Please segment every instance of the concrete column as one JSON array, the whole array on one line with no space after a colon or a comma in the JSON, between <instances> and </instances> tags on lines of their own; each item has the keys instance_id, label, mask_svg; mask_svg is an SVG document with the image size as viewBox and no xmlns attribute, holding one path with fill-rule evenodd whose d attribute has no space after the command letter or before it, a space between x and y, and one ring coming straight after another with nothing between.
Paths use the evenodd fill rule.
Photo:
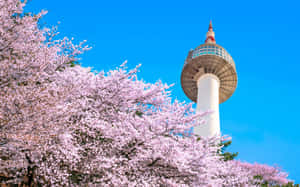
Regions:
<instances>
[{"instance_id":1,"label":"concrete column","mask_svg":"<svg viewBox=\"0 0 300 187\"><path fill-rule=\"evenodd\" d=\"M194 127L194 133L200 135L200 136L209 137L220 133L219 107L219 92L220 82L218 77L213 74L207 73L198 78L197 83L198 90L197 97L197 107L196 112L200 112L211 111L213 112L209 114L205 117L206 123L196 127Z\"/></svg>"}]
</instances>

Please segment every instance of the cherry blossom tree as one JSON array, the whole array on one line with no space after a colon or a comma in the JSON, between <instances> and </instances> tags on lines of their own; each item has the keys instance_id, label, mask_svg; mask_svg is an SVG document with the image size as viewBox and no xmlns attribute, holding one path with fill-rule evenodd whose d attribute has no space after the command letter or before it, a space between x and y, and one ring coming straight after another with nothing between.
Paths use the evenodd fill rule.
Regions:
<instances>
[{"instance_id":1,"label":"cherry blossom tree","mask_svg":"<svg viewBox=\"0 0 300 187\"><path fill-rule=\"evenodd\" d=\"M255 186L267 181L275 185L288 183L287 175L280 170L266 165L252 164L235 161L225 161L219 153L220 147L217 142L223 141L223 137L200 138L196 135L188 133L191 127L198 125L206 125L201 116L208 114L195 114L191 104L171 100L169 86L159 81L154 84L143 82L136 77L139 66L132 70L127 70L126 62L114 70L107 72L97 72L72 63L78 60L78 55L89 49L83 42L77 45L73 44L68 38L56 39L57 32L55 27L51 29L39 27L38 21L47 12L43 11L36 15L22 12L26 2L15 0L2 0L0 4L0 140L0 184L14 184L56 186L213 186Z\"/></svg>"}]
</instances>

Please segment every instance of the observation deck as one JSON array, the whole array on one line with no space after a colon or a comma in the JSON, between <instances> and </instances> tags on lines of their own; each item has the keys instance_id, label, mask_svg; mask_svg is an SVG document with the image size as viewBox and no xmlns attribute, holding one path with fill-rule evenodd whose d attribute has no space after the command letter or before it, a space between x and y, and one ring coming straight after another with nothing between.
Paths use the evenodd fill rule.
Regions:
<instances>
[{"instance_id":1,"label":"observation deck","mask_svg":"<svg viewBox=\"0 0 300 187\"><path fill-rule=\"evenodd\" d=\"M219 103L223 103L229 98L231 97L237 86L237 75L236 71L235 64L230 54L222 47L214 42L207 42L194 49L189 51L188 56L185 62L181 75L181 85L185 94L193 101L197 103L197 80L203 75L207 73L216 75L220 79L219 98ZM214 40L214 34L212 38Z\"/></svg>"}]
</instances>

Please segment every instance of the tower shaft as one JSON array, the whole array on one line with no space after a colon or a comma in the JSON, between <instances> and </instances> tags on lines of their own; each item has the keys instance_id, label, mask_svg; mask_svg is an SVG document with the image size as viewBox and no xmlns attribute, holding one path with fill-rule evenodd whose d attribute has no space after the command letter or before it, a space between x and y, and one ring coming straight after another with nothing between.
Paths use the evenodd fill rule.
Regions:
<instances>
[{"instance_id":1,"label":"tower shaft","mask_svg":"<svg viewBox=\"0 0 300 187\"><path fill-rule=\"evenodd\" d=\"M197 125L194 129L194 133L198 135L206 137L210 137L215 135L220 134L220 130L219 109L219 93L220 81L218 77L213 74L207 73L203 75L197 80L197 87L198 91L197 98L197 108L196 110L199 114L199 112L203 112L210 111L211 113L206 116L205 120L205 124L198 126Z\"/></svg>"}]
</instances>

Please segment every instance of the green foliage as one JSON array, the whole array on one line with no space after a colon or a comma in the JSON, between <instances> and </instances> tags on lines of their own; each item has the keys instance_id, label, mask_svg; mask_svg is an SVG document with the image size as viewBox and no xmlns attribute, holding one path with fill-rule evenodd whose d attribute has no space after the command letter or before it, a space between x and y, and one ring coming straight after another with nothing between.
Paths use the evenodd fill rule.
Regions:
<instances>
[{"instance_id":1,"label":"green foliage","mask_svg":"<svg viewBox=\"0 0 300 187\"><path fill-rule=\"evenodd\" d=\"M135 114L140 117L144 114L142 112L137 110L135 113Z\"/></svg>"},{"instance_id":2,"label":"green foliage","mask_svg":"<svg viewBox=\"0 0 300 187\"><path fill-rule=\"evenodd\" d=\"M262 184L259 185L262 187L300 187L299 184L295 184L292 182L287 183L289 184L279 185L274 185L270 184L266 181Z\"/></svg>"},{"instance_id":3,"label":"green foliage","mask_svg":"<svg viewBox=\"0 0 300 187\"><path fill-rule=\"evenodd\" d=\"M76 65L80 65L80 63L76 61L71 61L68 63L66 63L70 65L70 67L75 67Z\"/></svg>"},{"instance_id":4,"label":"green foliage","mask_svg":"<svg viewBox=\"0 0 300 187\"><path fill-rule=\"evenodd\" d=\"M27 86L29 84L25 81L23 82L18 82L18 86Z\"/></svg>"},{"instance_id":5,"label":"green foliage","mask_svg":"<svg viewBox=\"0 0 300 187\"><path fill-rule=\"evenodd\" d=\"M222 142L218 145L223 147L219 150L218 154L219 153L222 157L223 160L224 158L224 161L232 160L236 157L238 156L238 152L233 153L227 152L225 152L226 148L230 145L231 145L232 141L224 141ZM201 139L201 137L199 137L198 136L197 141L200 141Z\"/></svg>"},{"instance_id":6,"label":"green foliage","mask_svg":"<svg viewBox=\"0 0 300 187\"><path fill-rule=\"evenodd\" d=\"M74 184L79 184L82 180L82 176L83 178L82 173L80 173L76 171L71 171L70 180L71 178L72 182L76 183Z\"/></svg>"},{"instance_id":7,"label":"green foliage","mask_svg":"<svg viewBox=\"0 0 300 187\"><path fill-rule=\"evenodd\" d=\"M72 61L74 60L71 61L66 63L66 65L58 66L56 70L56 71L60 71L60 72L64 71L67 67L76 67L74 66L79 65L81 64L77 61Z\"/></svg>"},{"instance_id":8,"label":"green foliage","mask_svg":"<svg viewBox=\"0 0 300 187\"><path fill-rule=\"evenodd\" d=\"M237 157L238 153L239 152L234 153L226 152L221 154L224 158L225 161L232 160L236 157Z\"/></svg>"},{"instance_id":9,"label":"green foliage","mask_svg":"<svg viewBox=\"0 0 300 187\"><path fill-rule=\"evenodd\" d=\"M282 187L300 187L300 185L298 184L294 184L291 182L285 185L280 186Z\"/></svg>"},{"instance_id":10,"label":"green foliage","mask_svg":"<svg viewBox=\"0 0 300 187\"><path fill-rule=\"evenodd\" d=\"M220 151L220 155L222 156L225 161L232 160L236 157L238 156L238 152L232 153L229 152L225 152L226 148L230 145L231 145L232 141L224 141L220 143L220 146L223 146Z\"/></svg>"}]
</instances>

